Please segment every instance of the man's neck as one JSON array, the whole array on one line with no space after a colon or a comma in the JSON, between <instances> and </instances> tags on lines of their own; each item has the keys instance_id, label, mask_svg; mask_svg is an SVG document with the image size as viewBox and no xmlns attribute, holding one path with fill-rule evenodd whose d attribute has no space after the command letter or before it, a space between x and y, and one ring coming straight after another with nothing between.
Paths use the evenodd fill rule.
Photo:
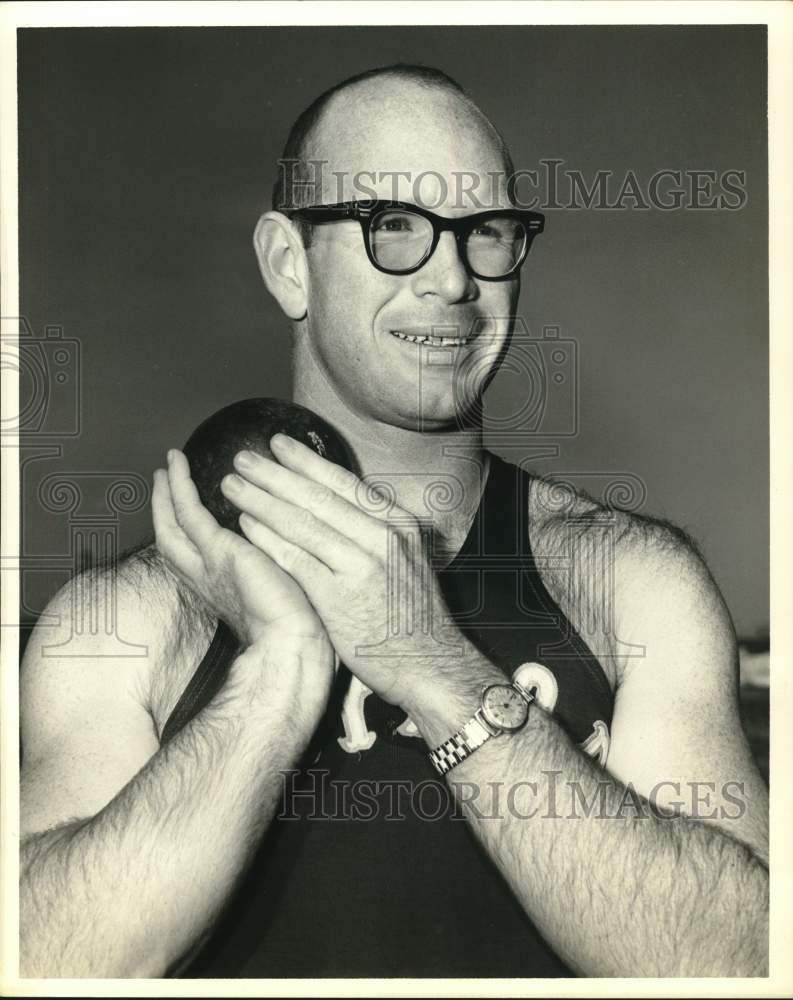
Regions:
<instances>
[{"instance_id":1,"label":"man's neck","mask_svg":"<svg viewBox=\"0 0 793 1000\"><path fill-rule=\"evenodd\" d=\"M490 457L483 447L481 427L428 433L402 428L365 418L352 410L335 393L329 393L322 379L319 384L296 366L293 387L293 401L317 413L339 432L354 455L360 477L394 497L398 505L433 526L435 556L444 564L451 560L462 544L478 508L489 470Z\"/></svg>"}]
</instances>

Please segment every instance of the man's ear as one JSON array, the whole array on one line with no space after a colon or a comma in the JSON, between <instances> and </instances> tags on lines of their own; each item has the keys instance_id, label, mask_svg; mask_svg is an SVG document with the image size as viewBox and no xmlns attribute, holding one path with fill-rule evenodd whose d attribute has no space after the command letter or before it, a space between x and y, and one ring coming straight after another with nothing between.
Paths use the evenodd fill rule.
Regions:
<instances>
[{"instance_id":1,"label":"man's ear","mask_svg":"<svg viewBox=\"0 0 793 1000\"><path fill-rule=\"evenodd\" d=\"M286 216L276 211L269 211L262 215L256 226L253 242L261 274L266 286L289 318L297 322L305 317L307 309L307 272L305 250L296 228Z\"/></svg>"}]
</instances>

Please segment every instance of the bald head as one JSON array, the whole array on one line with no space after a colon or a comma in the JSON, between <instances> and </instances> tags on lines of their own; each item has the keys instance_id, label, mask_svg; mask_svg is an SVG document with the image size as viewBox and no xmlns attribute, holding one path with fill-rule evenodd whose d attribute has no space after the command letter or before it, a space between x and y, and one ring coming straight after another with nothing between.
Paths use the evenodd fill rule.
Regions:
<instances>
[{"instance_id":1,"label":"bald head","mask_svg":"<svg viewBox=\"0 0 793 1000\"><path fill-rule=\"evenodd\" d=\"M428 151L434 154L432 173L447 177L453 173L472 173L488 161L488 172L508 177L514 172L509 152L498 130L460 86L441 71L424 67L398 65L375 70L350 78L321 95L297 120L287 139L273 195L273 208L280 210L373 196L399 198L418 176L423 184L419 199L430 207L439 184L427 176ZM391 175L391 191L367 189L373 175Z\"/></svg>"}]
</instances>

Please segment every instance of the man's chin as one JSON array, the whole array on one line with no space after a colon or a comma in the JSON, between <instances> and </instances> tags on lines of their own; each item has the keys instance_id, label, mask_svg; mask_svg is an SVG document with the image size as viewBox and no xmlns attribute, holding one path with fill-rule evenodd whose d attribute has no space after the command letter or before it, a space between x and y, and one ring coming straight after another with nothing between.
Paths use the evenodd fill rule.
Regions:
<instances>
[{"instance_id":1,"label":"man's chin","mask_svg":"<svg viewBox=\"0 0 793 1000\"><path fill-rule=\"evenodd\" d=\"M482 420L481 405L463 408L446 406L426 407L418 411L396 413L387 421L408 430L426 433L459 433L478 430L481 426Z\"/></svg>"}]
</instances>

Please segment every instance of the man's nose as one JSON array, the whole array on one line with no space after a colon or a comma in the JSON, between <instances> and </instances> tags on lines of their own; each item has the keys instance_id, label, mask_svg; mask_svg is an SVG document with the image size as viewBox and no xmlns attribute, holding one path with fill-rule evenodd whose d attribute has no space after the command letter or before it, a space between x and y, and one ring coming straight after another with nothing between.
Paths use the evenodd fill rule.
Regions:
<instances>
[{"instance_id":1,"label":"man's nose","mask_svg":"<svg viewBox=\"0 0 793 1000\"><path fill-rule=\"evenodd\" d=\"M454 234L448 231L441 234L437 245L431 257L413 276L413 287L415 294L421 296L433 294L450 303L471 299L476 295L477 287L475 282L468 272L461 258Z\"/></svg>"}]
</instances>

